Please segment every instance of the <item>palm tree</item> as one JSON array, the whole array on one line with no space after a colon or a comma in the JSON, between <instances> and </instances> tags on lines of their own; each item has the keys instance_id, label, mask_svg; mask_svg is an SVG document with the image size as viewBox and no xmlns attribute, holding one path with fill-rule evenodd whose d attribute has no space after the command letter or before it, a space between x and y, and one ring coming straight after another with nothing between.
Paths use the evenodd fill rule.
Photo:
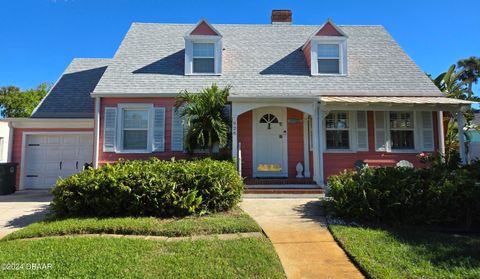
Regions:
<instances>
[{"instance_id":1,"label":"palm tree","mask_svg":"<svg viewBox=\"0 0 480 279\"><path fill-rule=\"evenodd\" d=\"M472 56L468 58L460 60L457 63L458 67L462 70L462 74L460 77L468 86L467 90L469 95L473 97L473 92L472 88L474 83L476 84L480 78L480 58Z\"/></svg>"},{"instance_id":2,"label":"palm tree","mask_svg":"<svg viewBox=\"0 0 480 279\"><path fill-rule=\"evenodd\" d=\"M451 65L448 70L448 71L441 74L431 81L446 95L446 97L464 100L474 101L478 102L479 98L474 96L469 90L469 87L465 78L466 67L462 67L458 71L456 65ZM460 131L464 131L463 127L458 127L456 120L455 114L449 113L445 113L449 115L449 119L445 141L445 159L449 163L457 151L456 150L458 146L457 135ZM466 120L465 126L469 126L473 118L473 112L471 109L463 113ZM469 147L467 142L466 146L466 151L468 151ZM464 133L467 138L468 134Z\"/></svg>"},{"instance_id":3,"label":"palm tree","mask_svg":"<svg viewBox=\"0 0 480 279\"><path fill-rule=\"evenodd\" d=\"M215 83L212 86L204 89L197 93L191 93L185 90L181 92L176 99L175 108L186 122L185 146L187 151L191 153L196 149L201 149L208 150L210 158L212 156L214 144L218 143L219 147L223 148L227 145L228 141L229 122L228 117L225 113L225 107L231 86L227 86L221 90Z\"/></svg>"}]
</instances>

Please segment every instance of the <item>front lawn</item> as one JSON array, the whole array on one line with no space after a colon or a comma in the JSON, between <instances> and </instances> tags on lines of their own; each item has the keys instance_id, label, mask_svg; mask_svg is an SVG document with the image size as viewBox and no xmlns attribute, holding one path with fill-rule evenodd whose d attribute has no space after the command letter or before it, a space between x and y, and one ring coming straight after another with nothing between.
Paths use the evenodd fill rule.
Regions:
<instances>
[{"instance_id":1,"label":"front lawn","mask_svg":"<svg viewBox=\"0 0 480 279\"><path fill-rule=\"evenodd\" d=\"M221 239L214 236L208 239L198 240L187 239L181 240L153 240L141 238L122 238L110 236L83 236L79 234L121 234L175 236L214 235L227 233L262 232L258 224L240 209L236 208L227 212L181 218L160 219L151 217L133 218L110 218L102 219L90 218L86 219L76 218L36 223L13 233L0 241L0 278L73 278L77 277L100 278L284 278L284 271L272 245L266 237L244 237L228 240ZM47 268L39 269L32 269L32 263ZM68 235L63 237L48 238L55 235Z\"/></svg>"},{"instance_id":2,"label":"front lawn","mask_svg":"<svg viewBox=\"0 0 480 279\"><path fill-rule=\"evenodd\" d=\"M393 230L352 227L340 225L330 225L329 227L337 240L341 243L345 250L354 260L363 269L373 278L480 278L480 235L462 235L409 230Z\"/></svg>"},{"instance_id":3,"label":"front lawn","mask_svg":"<svg viewBox=\"0 0 480 279\"><path fill-rule=\"evenodd\" d=\"M234 240L162 241L106 237L66 237L62 238L49 238L33 240L16 240L0 242L0 258L2 264L15 263L18 270L10 270L9 266L3 265L0 269L0 277L19 278L155 278L285 278L282 267L269 240L265 238L242 238ZM32 270L30 263L50 265L52 268Z\"/></svg>"},{"instance_id":4,"label":"front lawn","mask_svg":"<svg viewBox=\"0 0 480 279\"><path fill-rule=\"evenodd\" d=\"M261 232L261 227L240 209L236 208L227 212L223 212L211 214L199 217L176 218L162 219L151 217L143 217L135 218L131 217L119 218L73 218L55 221L34 223L23 229L12 233L4 239L8 240L22 238L42 237L46 236L76 234L100 234L98 233L119 234L150 235L165 236L169 237L214 234L253 232Z\"/></svg>"}]
</instances>

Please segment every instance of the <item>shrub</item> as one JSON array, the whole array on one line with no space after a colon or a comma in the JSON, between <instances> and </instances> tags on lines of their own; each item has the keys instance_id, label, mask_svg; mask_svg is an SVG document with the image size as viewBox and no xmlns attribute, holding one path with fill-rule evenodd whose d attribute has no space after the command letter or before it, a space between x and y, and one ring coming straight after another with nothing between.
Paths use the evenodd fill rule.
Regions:
<instances>
[{"instance_id":1,"label":"shrub","mask_svg":"<svg viewBox=\"0 0 480 279\"><path fill-rule=\"evenodd\" d=\"M243 189L243 182L233 164L229 162L207 159L191 161L163 161L153 158L148 161L123 161L113 164L108 164L96 169L91 168L65 179L59 180L53 191L54 198L52 205L53 213L58 217L69 216L155 216L166 217L222 211L232 208L240 199Z\"/></svg>"},{"instance_id":2,"label":"shrub","mask_svg":"<svg viewBox=\"0 0 480 279\"><path fill-rule=\"evenodd\" d=\"M336 215L342 217L359 221L392 224L422 224L440 226L451 225L469 227L474 222L480 222L480 188L476 183L475 177L467 167L460 167L451 169L441 164L434 164L429 168L422 168L418 169L401 167L365 168L357 172L345 171L339 175L331 176L328 181L330 189L331 200L327 202L328 208Z\"/></svg>"}]
</instances>

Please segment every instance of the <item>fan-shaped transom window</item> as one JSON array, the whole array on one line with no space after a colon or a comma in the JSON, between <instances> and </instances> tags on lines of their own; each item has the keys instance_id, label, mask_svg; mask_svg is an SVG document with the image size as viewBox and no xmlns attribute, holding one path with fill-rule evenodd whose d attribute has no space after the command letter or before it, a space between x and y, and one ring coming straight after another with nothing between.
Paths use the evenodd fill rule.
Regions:
<instances>
[{"instance_id":1,"label":"fan-shaped transom window","mask_svg":"<svg viewBox=\"0 0 480 279\"><path fill-rule=\"evenodd\" d=\"M268 129L271 129L271 124L274 123L279 123L278 119L275 115L271 114L266 114L262 116L259 122L262 123L268 124Z\"/></svg>"}]
</instances>

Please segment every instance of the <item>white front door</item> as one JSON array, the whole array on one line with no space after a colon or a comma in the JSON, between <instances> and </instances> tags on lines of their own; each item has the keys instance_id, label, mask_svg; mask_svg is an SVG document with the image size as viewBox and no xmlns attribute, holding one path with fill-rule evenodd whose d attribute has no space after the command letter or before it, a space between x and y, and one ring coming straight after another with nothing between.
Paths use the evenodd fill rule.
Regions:
<instances>
[{"instance_id":1,"label":"white front door","mask_svg":"<svg viewBox=\"0 0 480 279\"><path fill-rule=\"evenodd\" d=\"M253 173L254 177L288 177L287 148L287 131L286 108L276 107L270 108L262 108L254 110L253 115Z\"/></svg>"},{"instance_id":2,"label":"white front door","mask_svg":"<svg viewBox=\"0 0 480 279\"><path fill-rule=\"evenodd\" d=\"M54 186L56 182L60 177L65 178L83 170L83 164L92 162L93 142L93 138L91 134L52 134L48 135L27 135L26 140L23 176L23 188L29 189L42 188L50 188Z\"/></svg>"}]
</instances>

